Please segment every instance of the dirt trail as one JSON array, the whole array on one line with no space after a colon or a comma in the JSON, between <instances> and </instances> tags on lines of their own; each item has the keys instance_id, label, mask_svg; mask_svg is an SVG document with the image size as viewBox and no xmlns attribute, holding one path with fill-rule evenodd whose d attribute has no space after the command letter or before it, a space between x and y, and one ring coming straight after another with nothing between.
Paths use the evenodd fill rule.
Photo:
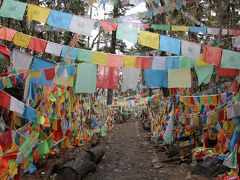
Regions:
<instances>
[{"instance_id":1,"label":"dirt trail","mask_svg":"<svg viewBox=\"0 0 240 180\"><path fill-rule=\"evenodd\" d=\"M139 123L135 121L131 121L114 128L114 130L108 134L110 135L106 139L106 150L105 155L101 162L98 165L96 172L85 177L84 180L143 180L147 179L152 180L164 180L175 179L179 180L190 179L196 179L192 177L189 177L187 167L183 165L179 165L163 164L159 162L163 158L163 153L156 153L148 138L149 137L148 133L144 131Z\"/></svg>"}]
</instances>

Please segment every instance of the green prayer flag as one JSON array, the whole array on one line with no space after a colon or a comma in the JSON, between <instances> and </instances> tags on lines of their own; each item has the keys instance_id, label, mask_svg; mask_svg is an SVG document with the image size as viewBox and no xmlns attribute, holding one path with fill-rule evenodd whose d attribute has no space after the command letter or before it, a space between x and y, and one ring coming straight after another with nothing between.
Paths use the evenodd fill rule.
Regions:
<instances>
[{"instance_id":1,"label":"green prayer flag","mask_svg":"<svg viewBox=\"0 0 240 180\"><path fill-rule=\"evenodd\" d=\"M100 136L103 137L107 135L105 130L104 127L101 127L100 130Z\"/></svg>"},{"instance_id":2,"label":"green prayer flag","mask_svg":"<svg viewBox=\"0 0 240 180\"><path fill-rule=\"evenodd\" d=\"M47 141L49 149L53 148L55 145L51 137L47 140Z\"/></svg>"},{"instance_id":3,"label":"green prayer flag","mask_svg":"<svg viewBox=\"0 0 240 180\"><path fill-rule=\"evenodd\" d=\"M33 149L32 150L32 145L38 137L39 135L39 133L35 131L33 131L30 136L26 139L20 147L19 149L21 153L22 152L24 156L25 157L27 158L31 153Z\"/></svg>"},{"instance_id":4,"label":"green prayer flag","mask_svg":"<svg viewBox=\"0 0 240 180\"><path fill-rule=\"evenodd\" d=\"M11 80L9 76L7 76L6 79L6 84L7 88L9 88L13 87L12 82L11 84Z\"/></svg>"},{"instance_id":5,"label":"green prayer flag","mask_svg":"<svg viewBox=\"0 0 240 180\"><path fill-rule=\"evenodd\" d=\"M97 65L88 63L81 63L78 65L77 80L76 78L75 92L78 93L94 93L96 92L96 88L97 72Z\"/></svg>"},{"instance_id":6,"label":"green prayer flag","mask_svg":"<svg viewBox=\"0 0 240 180\"><path fill-rule=\"evenodd\" d=\"M155 30L161 30L166 31L170 31L171 27L171 26L163 24L153 24L149 27Z\"/></svg>"},{"instance_id":7,"label":"green prayer flag","mask_svg":"<svg viewBox=\"0 0 240 180\"><path fill-rule=\"evenodd\" d=\"M22 20L26 9L27 4L26 3L18 2L20 1L10 0L4 0L3 3L3 4L0 10L0 16L2 17L15 19L20 20Z\"/></svg>"},{"instance_id":8,"label":"green prayer flag","mask_svg":"<svg viewBox=\"0 0 240 180\"><path fill-rule=\"evenodd\" d=\"M203 67L198 67L195 63L194 66L198 79L198 85L201 85L203 83L209 83L212 75L213 73L213 67L214 66L210 65Z\"/></svg>"},{"instance_id":9,"label":"green prayer flag","mask_svg":"<svg viewBox=\"0 0 240 180\"><path fill-rule=\"evenodd\" d=\"M180 68L192 68L194 63L193 64L193 59L188 57L182 56L180 58Z\"/></svg>"},{"instance_id":10,"label":"green prayer flag","mask_svg":"<svg viewBox=\"0 0 240 180\"><path fill-rule=\"evenodd\" d=\"M240 53L235 51L227 50L223 49L221 64L221 67L224 68L240 69Z\"/></svg>"},{"instance_id":11,"label":"green prayer flag","mask_svg":"<svg viewBox=\"0 0 240 180\"><path fill-rule=\"evenodd\" d=\"M41 156L48 153L50 150L49 151L48 141L44 140L46 141L41 142L38 147L38 155Z\"/></svg>"},{"instance_id":12,"label":"green prayer flag","mask_svg":"<svg viewBox=\"0 0 240 180\"><path fill-rule=\"evenodd\" d=\"M79 49L78 52L77 60L78 59L80 61L88 62L92 62L92 51L83 49Z\"/></svg>"}]
</instances>

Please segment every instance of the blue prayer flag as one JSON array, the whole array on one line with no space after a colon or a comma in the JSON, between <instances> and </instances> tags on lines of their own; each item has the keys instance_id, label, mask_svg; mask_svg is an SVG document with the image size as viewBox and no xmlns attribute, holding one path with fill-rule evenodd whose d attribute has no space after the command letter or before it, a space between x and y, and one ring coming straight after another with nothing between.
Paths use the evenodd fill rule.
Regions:
<instances>
[{"instance_id":1,"label":"blue prayer flag","mask_svg":"<svg viewBox=\"0 0 240 180\"><path fill-rule=\"evenodd\" d=\"M167 89L168 85L168 75L167 71L161 70L148 69L144 70L145 83L147 87L166 87Z\"/></svg>"},{"instance_id":2,"label":"blue prayer flag","mask_svg":"<svg viewBox=\"0 0 240 180\"><path fill-rule=\"evenodd\" d=\"M180 57L166 57L166 69L179 69L180 65Z\"/></svg>"},{"instance_id":3,"label":"blue prayer flag","mask_svg":"<svg viewBox=\"0 0 240 180\"><path fill-rule=\"evenodd\" d=\"M178 55L180 54L181 45L181 41L179 39L170 37L163 35L161 35L160 38L160 50L163 51L164 51Z\"/></svg>"},{"instance_id":4,"label":"blue prayer flag","mask_svg":"<svg viewBox=\"0 0 240 180\"><path fill-rule=\"evenodd\" d=\"M50 14L48 18L47 24L54 27L67 30L69 29L72 19L73 15L68 13L63 12L54 10L51 10Z\"/></svg>"}]
</instances>

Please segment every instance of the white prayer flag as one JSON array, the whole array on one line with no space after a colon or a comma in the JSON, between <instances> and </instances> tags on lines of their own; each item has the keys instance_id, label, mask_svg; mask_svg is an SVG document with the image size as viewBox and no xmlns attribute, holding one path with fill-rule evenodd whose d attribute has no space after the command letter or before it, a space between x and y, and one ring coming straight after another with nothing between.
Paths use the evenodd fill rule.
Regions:
<instances>
[{"instance_id":1,"label":"white prayer flag","mask_svg":"<svg viewBox=\"0 0 240 180\"><path fill-rule=\"evenodd\" d=\"M15 49L14 48L12 57L13 61L13 66L18 69L21 70L28 70L32 62L33 56L30 55L23 52L19 51Z\"/></svg>"},{"instance_id":2,"label":"white prayer flag","mask_svg":"<svg viewBox=\"0 0 240 180\"><path fill-rule=\"evenodd\" d=\"M193 59L196 60L200 57L201 45L202 44L196 43L195 43L188 41L182 40L182 55Z\"/></svg>"},{"instance_id":3,"label":"white prayer flag","mask_svg":"<svg viewBox=\"0 0 240 180\"><path fill-rule=\"evenodd\" d=\"M25 108L25 104L17 99L11 96L10 109L10 111L16 112L22 115L23 113Z\"/></svg>"},{"instance_id":4,"label":"white prayer flag","mask_svg":"<svg viewBox=\"0 0 240 180\"><path fill-rule=\"evenodd\" d=\"M156 56L153 57L152 65L152 69L165 70L166 70L166 57Z\"/></svg>"},{"instance_id":5,"label":"white prayer flag","mask_svg":"<svg viewBox=\"0 0 240 180\"><path fill-rule=\"evenodd\" d=\"M136 90L141 69L139 68L123 68L122 71L123 75L122 92L124 92L129 89L131 89Z\"/></svg>"},{"instance_id":6,"label":"white prayer flag","mask_svg":"<svg viewBox=\"0 0 240 180\"><path fill-rule=\"evenodd\" d=\"M62 52L63 45L51 42L48 42L47 46L46 47L45 52L51 54L55 56L60 56L61 54L61 50Z\"/></svg>"}]
</instances>

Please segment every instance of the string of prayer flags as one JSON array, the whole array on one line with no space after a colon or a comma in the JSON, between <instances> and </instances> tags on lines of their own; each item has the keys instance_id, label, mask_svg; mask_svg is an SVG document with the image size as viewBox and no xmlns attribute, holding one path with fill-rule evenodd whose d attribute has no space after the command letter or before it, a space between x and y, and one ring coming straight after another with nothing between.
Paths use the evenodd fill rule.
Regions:
<instances>
[{"instance_id":1,"label":"string of prayer flags","mask_svg":"<svg viewBox=\"0 0 240 180\"><path fill-rule=\"evenodd\" d=\"M91 19L89 19L79 16L73 15L69 29L72 32L80 34L86 36L91 36L91 33L94 27L96 21Z\"/></svg>"},{"instance_id":2,"label":"string of prayer flags","mask_svg":"<svg viewBox=\"0 0 240 180\"><path fill-rule=\"evenodd\" d=\"M213 47L206 45L204 45L203 48L203 59L206 63L214 65L218 67L219 65L220 67L222 55L222 50L221 48Z\"/></svg>"},{"instance_id":3,"label":"string of prayer flags","mask_svg":"<svg viewBox=\"0 0 240 180\"><path fill-rule=\"evenodd\" d=\"M69 29L73 15L72 15L68 13L63 12L54 10L52 10L51 9L50 14L48 18L47 24L51 26L55 26L54 27L66 30Z\"/></svg>"},{"instance_id":4,"label":"string of prayer flags","mask_svg":"<svg viewBox=\"0 0 240 180\"><path fill-rule=\"evenodd\" d=\"M28 4L27 13L28 22L32 22L33 20L41 23L46 23L48 18L50 14L50 11L52 11L48 8L43 7L31 4Z\"/></svg>"},{"instance_id":5,"label":"string of prayer flags","mask_svg":"<svg viewBox=\"0 0 240 180\"><path fill-rule=\"evenodd\" d=\"M31 36L18 32L17 31L13 39L13 43L18 46L25 48L27 48L31 39Z\"/></svg>"},{"instance_id":6,"label":"string of prayer flags","mask_svg":"<svg viewBox=\"0 0 240 180\"><path fill-rule=\"evenodd\" d=\"M179 31L188 32L189 30L189 26L184 26L172 25L171 28L172 31Z\"/></svg>"},{"instance_id":7,"label":"string of prayer flags","mask_svg":"<svg viewBox=\"0 0 240 180\"><path fill-rule=\"evenodd\" d=\"M125 55L123 57L123 67L128 68L136 68L137 62L137 58L135 56Z\"/></svg>"},{"instance_id":8,"label":"string of prayer flags","mask_svg":"<svg viewBox=\"0 0 240 180\"><path fill-rule=\"evenodd\" d=\"M80 50L79 48L78 53L77 59L80 61L82 61L90 63L92 62L92 56L93 52L89 50L81 49Z\"/></svg>"},{"instance_id":9,"label":"string of prayer flags","mask_svg":"<svg viewBox=\"0 0 240 180\"><path fill-rule=\"evenodd\" d=\"M96 91L97 72L97 65L92 64L88 63L80 63L79 65L78 63L77 80L76 78L75 91L77 93L95 93Z\"/></svg>"},{"instance_id":10,"label":"string of prayer flags","mask_svg":"<svg viewBox=\"0 0 240 180\"><path fill-rule=\"evenodd\" d=\"M27 4L25 3L13 0L4 0L0 10L0 15L1 17L10 18L18 20L22 20L25 13L26 8Z\"/></svg>"},{"instance_id":11,"label":"string of prayer flags","mask_svg":"<svg viewBox=\"0 0 240 180\"><path fill-rule=\"evenodd\" d=\"M40 53L44 53L45 49L47 45L47 41L45 41L45 40L33 37L32 37L28 45L28 48L32 50L34 50Z\"/></svg>"},{"instance_id":12,"label":"string of prayer flags","mask_svg":"<svg viewBox=\"0 0 240 180\"><path fill-rule=\"evenodd\" d=\"M55 56L60 56L62 51L63 45L52 42L48 42L46 47L45 52L51 54Z\"/></svg>"},{"instance_id":13,"label":"string of prayer flags","mask_svg":"<svg viewBox=\"0 0 240 180\"><path fill-rule=\"evenodd\" d=\"M178 55L180 54L181 46L181 41L179 39L170 37L169 36L161 35L160 38L160 49L161 51L165 51L170 53Z\"/></svg>"},{"instance_id":14,"label":"string of prayer flags","mask_svg":"<svg viewBox=\"0 0 240 180\"><path fill-rule=\"evenodd\" d=\"M222 55L221 66L223 68L229 68L236 69L240 69L240 53L233 51L223 49Z\"/></svg>"},{"instance_id":15,"label":"string of prayer flags","mask_svg":"<svg viewBox=\"0 0 240 180\"><path fill-rule=\"evenodd\" d=\"M154 49L158 49L159 47L160 35L158 34L146 31L144 31L140 30L139 32L138 43L141 45L149 47Z\"/></svg>"},{"instance_id":16,"label":"string of prayer flags","mask_svg":"<svg viewBox=\"0 0 240 180\"><path fill-rule=\"evenodd\" d=\"M166 70L166 57L157 56L153 56L152 65L152 69L165 70Z\"/></svg>"},{"instance_id":17,"label":"string of prayer flags","mask_svg":"<svg viewBox=\"0 0 240 180\"><path fill-rule=\"evenodd\" d=\"M138 37L138 29L129 27L125 27L127 26L123 24L119 24L118 27L116 35L116 38L120 40L126 40L135 44L137 43Z\"/></svg>"},{"instance_id":18,"label":"string of prayer flags","mask_svg":"<svg viewBox=\"0 0 240 180\"><path fill-rule=\"evenodd\" d=\"M98 70L97 83L97 88L116 89L118 89L119 73L119 68L112 67L98 66Z\"/></svg>"},{"instance_id":19,"label":"string of prayer flags","mask_svg":"<svg viewBox=\"0 0 240 180\"><path fill-rule=\"evenodd\" d=\"M33 56L29 55L18 50L14 49L12 53L13 67L14 67L19 70L28 70L32 62Z\"/></svg>"},{"instance_id":20,"label":"string of prayer flags","mask_svg":"<svg viewBox=\"0 0 240 180\"><path fill-rule=\"evenodd\" d=\"M137 68L146 69L150 69L151 68L152 60L150 56L146 57L142 56L143 57L137 57Z\"/></svg>"},{"instance_id":21,"label":"string of prayer flags","mask_svg":"<svg viewBox=\"0 0 240 180\"><path fill-rule=\"evenodd\" d=\"M107 59L108 63L107 66L110 67L122 67L123 65L123 57L119 55L112 54L108 54L108 57L107 55L108 61Z\"/></svg>"},{"instance_id":22,"label":"string of prayer flags","mask_svg":"<svg viewBox=\"0 0 240 180\"><path fill-rule=\"evenodd\" d=\"M95 64L103 65L107 65L107 59L108 61L107 56L107 54L102 52L93 52L92 59L92 63Z\"/></svg>"},{"instance_id":23,"label":"string of prayer flags","mask_svg":"<svg viewBox=\"0 0 240 180\"><path fill-rule=\"evenodd\" d=\"M4 27L3 27L1 28L0 29L0 39L9 41L13 41L12 40L14 37L16 33L16 31L12 29Z\"/></svg>"},{"instance_id":24,"label":"string of prayer flags","mask_svg":"<svg viewBox=\"0 0 240 180\"><path fill-rule=\"evenodd\" d=\"M149 69L148 69L144 70L145 85L148 87L153 88L165 87L166 89L168 86L168 73L167 71L159 70Z\"/></svg>"},{"instance_id":25,"label":"string of prayer flags","mask_svg":"<svg viewBox=\"0 0 240 180\"><path fill-rule=\"evenodd\" d=\"M198 79L198 83L199 87L202 83L205 83L206 84L210 82L211 77L213 73L213 67L214 66L210 65L203 67L198 67L195 63L194 66Z\"/></svg>"},{"instance_id":26,"label":"string of prayer flags","mask_svg":"<svg viewBox=\"0 0 240 180\"><path fill-rule=\"evenodd\" d=\"M197 60L199 58L201 49L201 44L191 42L183 40L182 41L182 47L181 45L182 49L181 48L182 52L182 55L190 58L193 58L193 60Z\"/></svg>"},{"instance_id":27,"label":"string of prayer flags","mask_svg":"<svg viewBox=\"0 0 240 180\"><path fill-rule=\"evenodd\" d=\"M136 90L137 88L137 86L141 70L140 68L122 68L122 74L123 78L122 85L122 92L124 92L129 89Z\"/></svg>"},{"instance_id":28,"label":"string of prayer flags","mask_svg":"<svg viewBox=\"0 0 240 180\"><path fill-rule=\"evenodd\" d=\"M191 70L186 68L181 68L183 69L169 69L168 72L168 88L191 88Z\"/></svg>"}]
</instances>

